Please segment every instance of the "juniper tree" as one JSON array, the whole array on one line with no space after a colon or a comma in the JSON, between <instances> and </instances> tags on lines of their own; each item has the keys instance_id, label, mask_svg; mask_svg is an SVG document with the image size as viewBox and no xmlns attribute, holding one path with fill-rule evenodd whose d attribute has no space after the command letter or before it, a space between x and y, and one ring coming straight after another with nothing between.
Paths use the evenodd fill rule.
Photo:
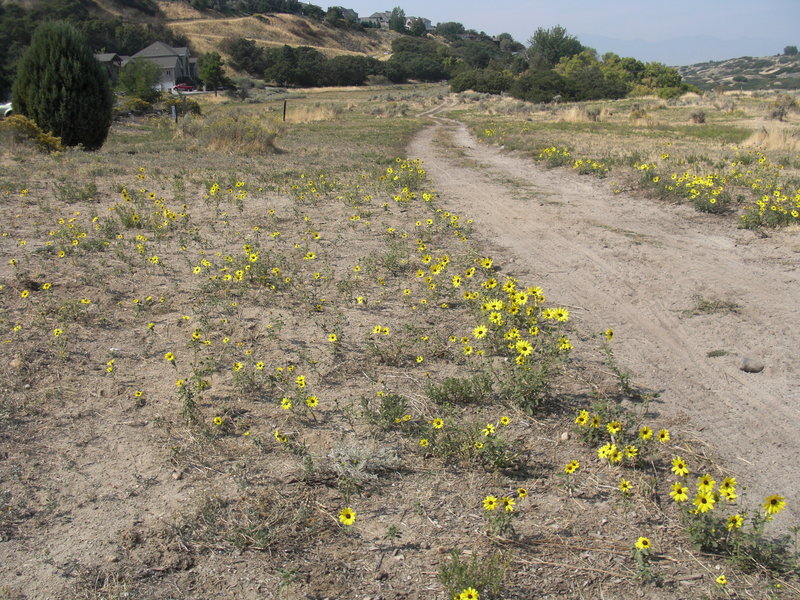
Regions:
<instances>
[{"instance_id":1,"label":"juniper tree","mask_svg":"<svg viewBox=\"0 0 800 600\"><path fill-rule=\"evenodd\" d=\"M105 141L111 124L113 100L107 75L95 58L83 35L66 22L47 22L39 26L32 37L31 44L20 61L12 92L12 99L15 112L27 116L43 129L61 138L64 144L70 146L82 145L87 150L99 149Z\"/></svg>"}]
</instances>

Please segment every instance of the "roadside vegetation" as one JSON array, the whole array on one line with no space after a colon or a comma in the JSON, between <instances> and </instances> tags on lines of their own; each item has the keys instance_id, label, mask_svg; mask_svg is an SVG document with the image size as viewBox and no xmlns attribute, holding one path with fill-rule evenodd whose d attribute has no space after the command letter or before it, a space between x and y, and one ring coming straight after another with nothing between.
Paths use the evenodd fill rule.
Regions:
<instances>
[{"instance_id":1,"label":"roadside vegetation","mask_svg":"<svg viewBox=\"0 0 800 600\"><path fill-rule=\"evenodd\" d=\"M704 212L737 218L739 226L750 228L800 225L800 126L797 119L797 101L793 93L718 93L688 94L669 101L651 97L592 103L531 105L512 100L467 93L460 95L461 105L450 114L469 123L478 139L526 154L549 167L562 167L609 180L617 191L636 189L664 202L687 203Z\"/></svg>"},{"instance_id":2,"label":"roadside vegetation","mask_svg":"<svg viewBox=\"0 0 800 600\"><path fill-rule=\"evenodd\" d=\"M0 541L5 596L168 598L185 589L204 596L222 588L289 598L370 596L460 599L589 596L648 597L791 597L799 594L797 531L783 520L793 499L780 490L755 498L701 442L683 437L680 424L657 420L648 408L654 399L614 358L614 331L584 331L572 312L533 280L523 279L467 215L450 211L420 162L403 154L408 141L426 122L413 116L444 101L445 85L256 94L247 101L200 96L200 113L179 118L133 117L115 122L101 150L42 152L18 134L4 148L0 178L2 334L0 433L2 439ZM634 170L633 182L707 163L687 156L748 135L744 123L721 117L709 134L690 136L682 119L647 128L614 119L556 121L554 109L485 96L467 95L454 115L471 123L483 142L499 142L539 159L621 182L619 171ZM700 106L658 108L648 99L645 112L686 114ZM766 167L757 154L736 173ZM64 527L81 522L81 536L66 536ZM626 140L614 153L610 133Z\"/></svg>"}]
</instances>

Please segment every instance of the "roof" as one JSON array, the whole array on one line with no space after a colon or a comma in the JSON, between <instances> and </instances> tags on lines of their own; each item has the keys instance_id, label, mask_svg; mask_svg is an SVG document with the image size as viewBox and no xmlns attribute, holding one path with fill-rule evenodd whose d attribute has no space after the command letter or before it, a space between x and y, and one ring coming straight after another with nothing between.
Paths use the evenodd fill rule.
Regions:
<instances>
[{"instance_id":1,"label":"roof","mask_svg":"<svg viewBox=\"0 0 800 600\"><path fill-rule=\"evenodd\" d=\"M115 53L100 53L94 55L97 60L102 63L108 62L112 62L116 60L121 60L121 57Z\"/></svg>"},{"instance_id":2,"label":"roof","mask_svg":"<svg viewBox=\"0 0 800 600\"><path fill-rule=\"evenodd\" d=\"M188 48L174 48L169 46L165 43L158 41L133 55L133 58L153 58L169 56L188 56Z\"/></svg>"}]
</instances>

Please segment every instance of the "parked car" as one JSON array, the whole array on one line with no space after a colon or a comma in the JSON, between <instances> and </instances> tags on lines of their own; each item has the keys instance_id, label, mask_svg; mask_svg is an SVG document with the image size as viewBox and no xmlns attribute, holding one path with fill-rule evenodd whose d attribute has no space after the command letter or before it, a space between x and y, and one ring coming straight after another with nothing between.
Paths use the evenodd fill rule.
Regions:
<instances>
[{"instance_id":1,"label":"parked car","mask_svg":"<svg viewBox=\"0 0 800 600\"><path fill-rule=\"evenodd\" d=\"M0 118L4 118L12 115L13 113L12 103L9 102L4 104L0 104Z\"/></svg>"},{"instance_id":2,"label":"parked car","mask_svg":"<svg viewBox=\"0 0 800 600\"><path fill-rule=\"evenodd\" d=\"M181 83L183 84L178 84L173 87L173 89L178 91L185 92L193 91L194 90L194 86L190 84Z\"/></svg>"}]
</instances>

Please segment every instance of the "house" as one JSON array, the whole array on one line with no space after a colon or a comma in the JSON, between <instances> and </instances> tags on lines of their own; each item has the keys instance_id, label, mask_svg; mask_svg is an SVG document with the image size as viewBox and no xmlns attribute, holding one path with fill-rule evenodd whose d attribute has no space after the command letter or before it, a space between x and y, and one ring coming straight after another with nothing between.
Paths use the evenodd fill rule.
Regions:
<instances>
[{"instance_id":1,"label":"house","mask_svg":"<svg viewBox=\"0 0 800 600\"><path fill-rule=\"evenodd\" d=\"M158 88L163 91L170 90L178 83L188 80L193 81L198 80L197 65L197 59L190 56L188 48L173 48L162 42L154 42L154 43L130 57L122 57L122 66L135 59L139 58L147 60L156 64L161 68L161 76Z\"/></svg>"},{"instance_id":2,"label":"house","mask_svg":"<svg viewBox=\"0 0 800 600\"><path fill-rule=\"evenodd\" d=\"M385 11L381 12L374 12L371 16L359 19L359 22L370 26L384 29L388 29L391 16L391 11Z\"/></svg>"},{"instance_id":3,"label":"house","mask_svg":"<svg viewBox=\"0 0 800 600\"><path fill-rule=\"evenodd\" d=\"M112 84L117 82L119 72L122 66L122 57L114 53L102 53L100 54L95 54L95 59L99 62L106 72Z\"/></svg>"},{"instance_id":4,"label":"house","mask_svg":"<svg viewBox=\"0 0 800 600\"><path fill-rule=\"evenodd\" d=\"M419 17L408 17L406 20L406 27L410 29L412 22L419 18L423 23L427 32L431 32L435 29L430 20L425 18Z\"/></svg>"},{"instance_id":5,"label":"house","mask_svg":"<svg viewBox=\"0 0 800 600\"><path fill-rule=\"evenodd\" d=\"M359 22L370 26L384 29L388 29L392 13L391 11L375 12L369 17L359 19ZM420 18L425 25L426 31L433 31L435 28L429 19ZM406 27L410 27L413 21L419 17L408 17L405 20Z\"/></svg>"},{"instance_id":6,"label":"house","mask_svg":"<svg viewBox=\"0 0 800 600\"><path fill-rule=\"evenodd\" d=\"M341 10L343 18L348 21L354 21L359 22L360 20L356 11L352 9L346 8L342 8Z\"/></svg>"}]
</instances>

